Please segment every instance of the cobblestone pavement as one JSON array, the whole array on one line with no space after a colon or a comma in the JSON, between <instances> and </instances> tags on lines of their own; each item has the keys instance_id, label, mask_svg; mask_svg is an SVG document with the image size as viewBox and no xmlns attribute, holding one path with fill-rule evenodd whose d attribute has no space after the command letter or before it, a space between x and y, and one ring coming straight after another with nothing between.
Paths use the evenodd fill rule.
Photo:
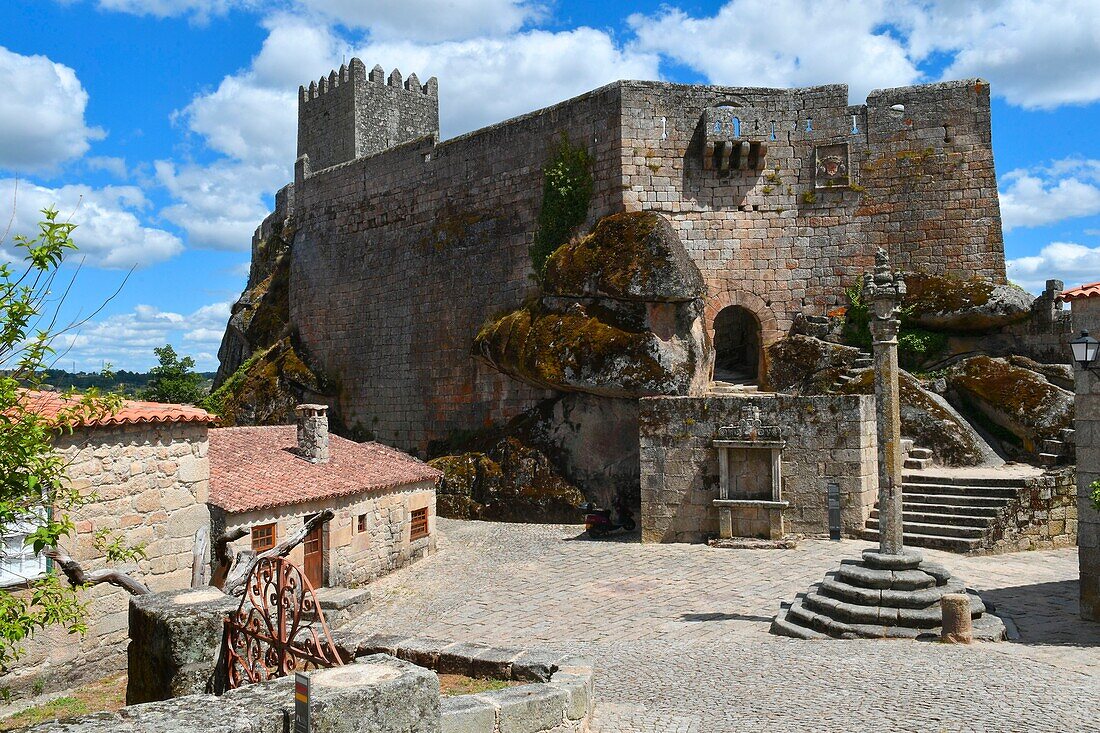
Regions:
<instances>
[{"instance_id":1,"label":"cobblestone pavement","mask_svg":"<svg viewBox=\"0 0 1100 733\"><path fill-rule=\"evenodd\" d=\"M1043 551L974 558L926 550L926 557L942 562L980 591L1018 631L1018 641L962 647L908 641L801 641L770 636L767 629L780 604L822 578L824 572L871 544L857 541L806 540L795 550L728 550L695 545L646 545L625 541L588 541L576 526L516 525L439 520L439 553L375 583L373 608L353 623L359 629L499 644L535 646L587 654L597 662L598 705L594 730L603 733L754 731L916 731L935 733L1100 731L1100 624L1083 623L1077 615L1076 550Z\"/></svg>"}]
</instances>

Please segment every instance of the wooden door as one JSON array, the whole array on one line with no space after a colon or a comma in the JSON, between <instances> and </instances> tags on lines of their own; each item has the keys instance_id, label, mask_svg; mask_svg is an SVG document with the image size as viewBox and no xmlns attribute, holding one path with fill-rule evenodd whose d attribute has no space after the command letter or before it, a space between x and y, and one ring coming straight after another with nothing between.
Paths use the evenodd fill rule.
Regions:
<instances>
[{"instance_id":1,"label":"wooden door","mask_svg":"<svg viewBox=\"0 0 1100 733\"><path fill-rule=\"evenodd\" d=\"M322 533L324 525L318 525L309 533L303 543L304 551L304 573L314 588L320 588L324 586L323 540Z\"/></svg>"}]
</instances>

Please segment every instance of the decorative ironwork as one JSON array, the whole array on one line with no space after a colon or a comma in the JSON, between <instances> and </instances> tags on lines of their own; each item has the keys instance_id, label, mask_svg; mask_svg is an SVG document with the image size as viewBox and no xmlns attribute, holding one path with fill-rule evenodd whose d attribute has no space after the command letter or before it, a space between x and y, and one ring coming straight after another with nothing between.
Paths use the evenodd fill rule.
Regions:
<instances>
[{"instance_id":1,"label":"decorative ironwork","mask_svg":"<svg viewBox=\"0 0 1100 733\"><path fill-rule=\"evenodd\" d=\"M237 610L226 619L225 655L228 688L232 689L310 669L338 666L344 664L334 644L312 585L297 566L281 557L261 558L250 574L244 596Z\"/></svg>"}]
</instances>

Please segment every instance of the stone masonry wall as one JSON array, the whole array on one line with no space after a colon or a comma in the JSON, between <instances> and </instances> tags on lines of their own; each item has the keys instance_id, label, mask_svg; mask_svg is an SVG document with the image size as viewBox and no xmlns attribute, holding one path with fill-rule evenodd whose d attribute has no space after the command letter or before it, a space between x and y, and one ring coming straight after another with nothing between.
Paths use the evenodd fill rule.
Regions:
<instances>
[{"instance_id":1,"label":"stone masonry wall","mask_svg":"<svg viewBox=\"0 0 1100 733\"><path fill-rule=\"evenodd\" d=\"M422 482L399 489L230 515L223 518L219 509L215 508L215 523L228 529L276 523L276 541L281 541L302 527L306 517L328 508L335 512L335 516L326 526L323 536L325 578L328 586L359 586L422 558L435 551L435 488L431 482ZM411 542L411 511L422 508L428 508L429 536ZM290 552L289 559L300 566L304 564L303 546L299 545ZM251 547L251 538L247 535L231 545L231 553ZM367 515L366 532L358 531L359 515Z\"/></svg>"},{"instance_id":2,"label":"stone masonry wall","mask_svg":"<svg viewBox=\"0 0 1100 733\"><path fill-rule=\"evenodd\" d=\"M104 557L93 545L94 532L101 529L115 530L130 544L145 543L146 559L120 566L157 592L190 587L195 531L210 524L206 502L209 486L207 426L186 423L131 425L79 429L57 441L57 449L67 461L69 481L87 495L94 493L97 499L72 514L77 532L63 548L87 570L107 567ZM10 674L0 677L0 685L21 693L38 678L49 688L59 688L126 669L127 591L104 583L81 593L82 600L88 601L86 636L79 637L55 628L38 634L25 647L26 652Z\"/></svg>"},{"instance_id":3,"label":"stone masonry wall","mask_svg":"<svg viewBox=\"0 0 1100 733\"><path fill-rule=\"evenodd\" d=\"M530 247L541 197L541 166L565 135L576 145L587 146L594 159L595 190L590 212L590 221L620 208L618 169L619 88L612 85L555 107L437 145L427 141L409 143L385 153L304 176L295 182L296 237L292 251L291 316L310 359L340 391L334 414L346 427L407 450L423 450L430 439L445 438L450 430L475 428L514 416L548 394L519 383L470 357L471 341L485 319L520 306L530 287Z\"/></svg>"},{"instance_id":4,"label":"stone masonry wall","mask_svg":"<svg viewBox=\"0 0 1100 733\"><path fill-rule=\"evenodd\" d=\"M545 395L469 358L471 340L487 317L518 306L530 289L529 251L541 199L541 167L564 133L593 154L595 191L588 222L623 209L654 209L668 215L708 282L708 323L727 305L743 305L760 321L764 345L784 334L798 311L825 311L843 302L844 288L857 282L881 245L901 268L1004 278L1004 260L990 137L988 84L973 80L874 92L866 105L849 107L844 85L793 90L690 86L651 82L619 82L546 109L439 144L428 138L324 170L314 161L296 172L291 313L308 355L340 391L335 411L348 428L403 448L423 450L429 441L512 417ZM762 168L722 174L704 166L704 114L724 107L738 114L740 139L768 145ZM815 188L815 150L828 144L835 153L847 146L850 186Z\"/></svg>"},{"instance_id":5,"label":"stone masonry wall","mask_svg":"<svg viewBox=\"0 0 1100 733\"><path fill-rule=\"evenodd\" d=\"M712 503L719 495L719 451L712 445L720 427L736 425L745 406L760 407L763 425L778 425L786 444L782 454L782 499L791 503L784 515L788 533L828 534L827 483L837 483L840 488L843 533L857 536L875 503L877 488L877 467L874 402L870 396L824 396L800 397L777 395L745 397L664 397L641 399L640 438L642 488L642 542L699 542L719 535L719 513Z\"/></svg>"},{"instance_id":6,"label":"stone masonry wall","mask_svg":"<svg viewBox=\"0 0 1100 733\"><path fill-rule=\"evenodd\" d=\"M1083 618L1100 622L1100 514L1090 500L1090 483L1100 479L1100 375L1093 371L1082 370L1076 366L1075 430L1077 473L1078 540L1080 571L1080 605ZM1075 330L1088 330L1092 333L1100 333L1100 299L1093 297L1072 301L1072 315Z\"/></svg>"},{"instance_id":7,"label":"stone masonry wall","mask_svg":"<svg viewBox=\"0 0 1100 733\"><path fill-rule=\"evenodd\" d=\"M994 553L1073 547L1077 540L1078 516L1076 472L1073 466L1053 470L1026 480L1026 487L998 518L993 530L993 545L986 551Z\"/></svg>"}]
</instances>

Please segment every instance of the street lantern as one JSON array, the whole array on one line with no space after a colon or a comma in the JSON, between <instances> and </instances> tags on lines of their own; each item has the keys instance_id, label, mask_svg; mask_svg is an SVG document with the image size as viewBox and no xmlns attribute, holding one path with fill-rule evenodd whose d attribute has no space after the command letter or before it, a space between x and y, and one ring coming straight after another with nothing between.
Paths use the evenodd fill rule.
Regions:
<instances>
[{"instance_id":1,"label":"street lantern","mask_svg":"<svg viewBox=\"0 0 1100 733\"><path fill-rule=\"evenodd\" d=\"M1082 369L1088 370L1094 368L1100 348L1100 341L1089 336L1088 331L1083 330L1078 338L1070 342L1073 359Z\"/></svg>"}]
</instances>

